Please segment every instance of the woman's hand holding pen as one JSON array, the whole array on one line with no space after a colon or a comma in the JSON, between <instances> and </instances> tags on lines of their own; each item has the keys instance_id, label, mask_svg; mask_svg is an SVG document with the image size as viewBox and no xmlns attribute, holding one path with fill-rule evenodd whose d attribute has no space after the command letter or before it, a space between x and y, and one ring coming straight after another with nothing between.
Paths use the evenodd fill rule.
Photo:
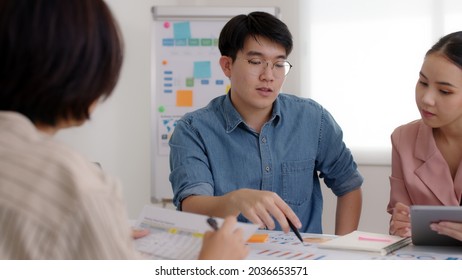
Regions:
<instances>
[{"instance_id":1,"label":"woman's hand holding pen","mask_svg":"<svg viewBox=\"0 0 462 280\"><path fill-rule=\"evenodd\" d=\"M248 220L255 224L258 224L262 228L274 229L275 225L274 218L278 222L284 232L286 233L290 231L290 227L288 222L288 218L296 228L301 228L301 222L289 206L274 192L248 189L240 189L227 194L233 206L237 208L238 212L243 214Z\"/></svg>"},{"instance_id":2,"label":"woman's hand holding pen","mask_svg":"<svg viewBox=\"0 0 462 280\"><path fill-rule=\"evenodd\" d=\"M236 228L237 221L235 216L229 216L225 218L221 228L215 231L207 231L204 235L203 244L198 259L205 259L222 260L226 259L244 259L248 254L248 249L243 238L243 230L240 228Z\"/></svg>"},{"instance_id":3,"label":"woman's hand holding pen","mask_svg":"<svg viewBox=\"0 0 462 280\"><path fill-rule=\"evenodd\" d=\"M411 236L410 223L410 212L409 207L402 203L398 202L394 207L390 223L390 234L393 235L397 235L403 237L407 237Z\"/></svg>"}]
</instances>

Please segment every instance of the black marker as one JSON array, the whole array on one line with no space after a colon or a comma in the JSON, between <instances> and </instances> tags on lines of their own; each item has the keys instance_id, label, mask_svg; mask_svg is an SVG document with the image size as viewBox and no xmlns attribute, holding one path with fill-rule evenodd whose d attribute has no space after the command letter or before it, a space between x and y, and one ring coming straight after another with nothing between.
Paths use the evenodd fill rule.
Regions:
<instances>
[{"instance_id":1,"label":"black marker","mask_svg":"<svg viewBox=\"0 0 462 280\"><path fill-rule=\"evenodd\" d=\"M218 230L218 226L216 220L214 218L210 217L207 219L207 223L216 231Z\"/></svg>"},{"instance_id":2,"label":"black marker","mask_svg":"<svg viewBox=\"0 0 462 280\"><path fill-rule=\"evenodd\" d=\"M300 241L303 243L303 240L297 228L293 225L291 221L287 218L287 221L290 227Z\"/></svg>"}]
</instances>

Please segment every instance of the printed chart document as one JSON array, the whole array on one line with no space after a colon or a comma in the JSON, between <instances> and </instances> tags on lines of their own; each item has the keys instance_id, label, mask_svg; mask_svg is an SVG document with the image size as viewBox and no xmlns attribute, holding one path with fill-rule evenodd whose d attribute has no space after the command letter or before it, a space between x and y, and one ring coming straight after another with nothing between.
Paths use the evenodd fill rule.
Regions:
<instances>
[{"instance_id":1,"label":"printed chart document","mask_svg":"<svg viewBox=\"0 0 462 280\"><path fill-rule=\"evenodd\" d=\"M269 237L263 242L252 242L248 239L248 245L250 249L250 252L247 259L260 260L309 260L328 259L328 256L316 247L317 244L336 238L336 236L316 234L301 233L303 239L303 243L301 243L293 232L285 233L281 231L262 230L258 230L257 234L265 234Z\"/></svg>"},{"instance_id":2,"label":"printed chart document","mask_svg":"<svg viewBox=\"0 0 462 280\"><path fill-rule=\"evenodd\" d=\"M207 222L208 216L166 209L150 205L146 205L143 209L135 225L140 228L147 228L150 232L147 236L135 240L136 249L142 253L147 259L179 259L184 260L193 259L197 259L202 244L203 234L207 231L213 230ZM242 227L244 238L246 241L257 229L258 225L243 223L238 223L236 227ZM215 218L219 227L223 224L223 219L219 218Z\"/></svg>"},{"instance_id":3,"label":"printed chart document","mask_svg":"<svg viewBox=\"0 0 462 280\"><path fill-rule=\"evenodd\" d=\"M462 252L457 248L448 248L444 246L438 250L433 247L433 252L423 246L416 246L410 245L397 250L385 256L377 252L357 250L331 249L321 249L322 245L333 240L342 238L342 236L323 234L301 233L303 240L302 244L292 232L286 234L281 231L276 231L258 230L257 234L268 234L266 241L248 242L250 252L247 259L254 260L462 260Z\"/></svg>"},{"instance_id":4,"label":"printed chart document","mask_svg":"<svg viewBox=\"0 0 462 280\"><path fill-rule=\"evenodd\" d=\"M348 234L331 240L318 245L319 248L330 249L336 249L355 250L375 252L379 253L384 256L392 252L408 245L411 243L410 237L404 238L397 236L359 231L355 231Z\"/></svg>"}]
</instances>

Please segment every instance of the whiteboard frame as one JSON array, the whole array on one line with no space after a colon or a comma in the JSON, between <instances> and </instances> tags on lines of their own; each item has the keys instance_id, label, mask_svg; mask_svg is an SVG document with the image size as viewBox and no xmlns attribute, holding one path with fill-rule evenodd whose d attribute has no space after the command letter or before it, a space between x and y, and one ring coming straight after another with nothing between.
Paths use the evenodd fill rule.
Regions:
<instances>
[{"instance_id":1,"label":"whiteboard frame","mask_svg":"<svg viewBox=\"0 0 462 280\"><path fill-rule=\"evenodd\" d=\"M151 11L152 11L153 20L156 21L166 19L173 20L178 19L201 20L210 20L217 19L221 20L230 19L235 16L241 14L248 14L254 11L261 11L269 13L274 15L280 19L280 9L277 7L214 7L206 6L208 7L196 6L153 6Z\"/></svg>"}]
</instances>

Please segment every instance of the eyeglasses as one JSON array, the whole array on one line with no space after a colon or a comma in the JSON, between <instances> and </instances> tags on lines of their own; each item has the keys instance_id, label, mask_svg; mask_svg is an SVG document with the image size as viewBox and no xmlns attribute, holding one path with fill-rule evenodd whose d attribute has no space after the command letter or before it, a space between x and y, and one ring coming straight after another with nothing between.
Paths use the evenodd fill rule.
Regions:
<instances>
[{"instance_id":1,"label":"eyeglasses","mask_svg":"<svg viewBox=\"0 0 462 280\"><path fill-rule=\"evenodd\" d=\"M255 75L261 75L270 64L270 68L275 78L284 78L289 72L292 67L292 66L288 61L282 60L277 61L273 62L258 58L254 58L250 59L243 59L248 62L250 71Z\"/></svg>"}]
</instances>

